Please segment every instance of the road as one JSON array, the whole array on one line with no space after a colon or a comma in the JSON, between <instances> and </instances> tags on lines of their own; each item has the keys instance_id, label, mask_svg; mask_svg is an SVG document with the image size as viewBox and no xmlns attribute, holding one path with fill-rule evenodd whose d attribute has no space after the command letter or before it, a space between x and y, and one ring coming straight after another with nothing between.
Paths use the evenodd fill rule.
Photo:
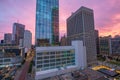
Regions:
<instances>
[{"instance_id":1,"label":"road","mask_svg":"<svg viewBox=\"0 0 120 80\"><path fill-rule=\"evenodd\" d=\"M29 66L34 56L35 55L28 55L26 60L22 68L21 67L21 72L19 74L18 78L15 80L26 80L28 74ZM29 50L28 54L31 53Z\"/></svg>"},{"instance_id":2,"label":"road","mask_svg":"<svg viewBox=\"0 0 120 80\"><path fill-rule=\"evenodd\" d=\"M19 80L26 80L26 77L28 73L30 62L32 61L32 57L28 57L26 60L26 61L23 66L22 71L18 79Z\"/></svg>"},{"instance_id":3,"label":"road","mask_svg":"<svg viewBox=\"0 0 120 80\"><path fill-rule=\"evenodd\" d=\"M26 78L28 71L30 63L30 61L26 61L24 65L21 73L18 80L26 80Z\"/></svg>"}]
</instances>

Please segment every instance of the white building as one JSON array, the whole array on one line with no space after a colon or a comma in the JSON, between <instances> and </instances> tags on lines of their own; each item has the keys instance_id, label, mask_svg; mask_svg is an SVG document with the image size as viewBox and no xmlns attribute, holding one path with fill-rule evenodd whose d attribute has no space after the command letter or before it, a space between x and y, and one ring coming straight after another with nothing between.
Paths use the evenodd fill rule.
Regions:
<instances>
[{"instance_id":1,"label":"white building","mask_svg":"<svg viewBox=\"0 0 120 80\"><path fill-rule=\"evenodd\" d=\"M73 41L72 44L72 46L59 46L55 47L57 46L53 47L36 47L36 62L35 60L36 72L35 79L38 80L39 80L50 77L66 73L73 71L77 69L83 69L87 66L86 55L86 49L84 45L83 47L83 42L81 41Z\"/></svg>"},{"instance_id":2,"label":"white building","mask_svg":"<svg viewBox=\"0 0 120 80\"><path fill-rule=\"evenodd\" d=\"M24 46L25 50L27 50L31 48L32 42L32 34L29 30L25 30L24 35Z\"/></svg>"}]
</instances>

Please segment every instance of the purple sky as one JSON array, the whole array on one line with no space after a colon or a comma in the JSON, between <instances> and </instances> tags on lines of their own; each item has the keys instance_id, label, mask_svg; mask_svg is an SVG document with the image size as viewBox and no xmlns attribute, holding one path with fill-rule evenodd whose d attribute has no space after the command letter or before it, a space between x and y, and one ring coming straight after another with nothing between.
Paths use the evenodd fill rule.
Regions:
<instances>
[{"instance_id":1,"label":"purple sky","mask_svg":"<svg viewBox=\"0 0 120 80\"><path fill-rule=\"evenodd\" d=\"M75 11L82 6L85 6L90 8L94 10L95 20L95 28L99 30L101 36L106 35L115 35L120 34L120 7L120 0L60 0L60 34L62 35L66 34L66 20L71 14L71 13ZM4 33L12 32L12 26L14 22L18 22L26 25L26 29L30 30L33 34L33 44L34 42L35 23L35 14L36 8L35 10L36 4L36 0L0 0L0 32L6 32ZM3 33L0 33L0 39L3 38Z\"/></svg>"}]
</instances>

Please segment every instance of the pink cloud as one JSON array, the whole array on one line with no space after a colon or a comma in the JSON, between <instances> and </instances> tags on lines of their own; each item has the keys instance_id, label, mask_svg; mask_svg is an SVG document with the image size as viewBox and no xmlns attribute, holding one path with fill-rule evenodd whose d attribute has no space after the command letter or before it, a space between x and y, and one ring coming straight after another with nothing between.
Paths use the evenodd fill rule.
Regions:
<instances>
[{"instance_id":1,"label":"pink cloud","mask_svg":"<svg viewBox=\"0 0 120 80\"><path fill-rule=\"evenodd\" d=\"M109 34L114 36L115 35L120 34L120 29L119 31L120 23L120 10L119 8L120 4L120 0L59 0L60 2L60 32L60 36L64 36L62 35L66 34L66 19L70 16L72 12L74 12L79 8L82 6L85 6L90 8L94 10L95 20L95 28L99 30L101 36L102 35L109 35ZM8 32L12 32L12 27L13 23L19 20L19 22L26 25L26 29L30 30L33 34L33 35L32 39L34 44L35 34L35 14L36 8L35 10L36 4L35 0L0 0L0 32ZM4 35L2 33L0 35Z\"/></svg>"}]
</instances>

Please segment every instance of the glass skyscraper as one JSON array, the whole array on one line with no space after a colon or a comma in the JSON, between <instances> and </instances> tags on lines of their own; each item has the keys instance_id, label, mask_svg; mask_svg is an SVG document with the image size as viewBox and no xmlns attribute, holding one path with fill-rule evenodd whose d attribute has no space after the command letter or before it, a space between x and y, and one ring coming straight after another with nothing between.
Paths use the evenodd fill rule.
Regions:
<instances>
[{"instance_id":1,"label":"glass skyscraper","mask_svg":"<svg viewBox=\"0 0 120 80\"><path fill-rule=\"evenodd\" d=\"M36 46L39 46L49 44L51 45L58 44L59 40L59 0L37 0L36 13L36 29L35 33L36 41L35 40Z\"/></svg>"}]
</instances>

